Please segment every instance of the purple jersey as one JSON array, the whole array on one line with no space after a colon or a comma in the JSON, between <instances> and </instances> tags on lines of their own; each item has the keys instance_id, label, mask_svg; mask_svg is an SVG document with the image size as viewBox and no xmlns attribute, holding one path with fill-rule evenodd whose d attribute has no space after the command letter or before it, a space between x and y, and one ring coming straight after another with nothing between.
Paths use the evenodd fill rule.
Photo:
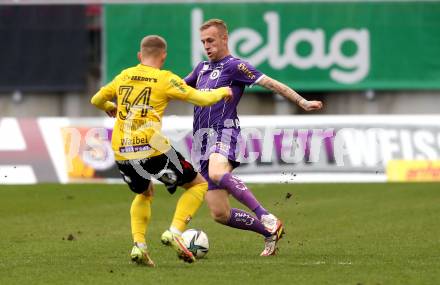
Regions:
<instances>
[{"instance_id":1,"label":"purple jersey","mask_svg":"<svg viewBox=\"0 0 440 285\"><path fill-rule=\"evenodd\" d=\"M217 130L220 128L233 126L238 127L237 106L240 100L246 86L255 84L262 78L263 74L248 63L230 55L217 62L212 62L204 61L199 63L190 75L184 79L188 85L200 90L209 89L213 89L221 87L231 87L233 91L233 99L229 102L221 101L209 107L195 107L194 112L193 131L195 132L202 128L213 128Z\"/></svg>"},{"instance_id":2,"label":"purple jersey","mask_svg":"<svg viewBox=\"0 0 440 285\"><path fill-rule=\"evenodd\" d=\"M230 55L217 62L212 62L204 61L199 63L190 75L184 79L188 85L200 90L212 89L229 86L233 92L233 98L230 102L221 101L209 107L201 107L195 106L194 110L193 131L194 136L193 143L192 157L194 165L198 169L208 182L208 190L221 189L209 178L208 171L208 159L210 154L214 152L220 153L229 159L233 167L240 165L237 161L238 147L238 142L240 131L239 122L237 114L237 107L246 86L256 84L264 75L248 63Z\"/></svg>"}]
</instances>

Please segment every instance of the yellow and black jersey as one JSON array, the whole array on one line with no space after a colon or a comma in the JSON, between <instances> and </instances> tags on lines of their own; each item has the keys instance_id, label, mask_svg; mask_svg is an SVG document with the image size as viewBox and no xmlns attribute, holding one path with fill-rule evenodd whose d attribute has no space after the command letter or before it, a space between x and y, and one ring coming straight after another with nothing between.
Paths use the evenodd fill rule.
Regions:
<instances>
[{"instance_id":1,"label":"yellow and black jersey","mask_svg":"<svg viewBox=\"0 0 440 285\"><path fill-rule=\"evenodd\" d=\"M229 89L221 88L209 91L199 91L187 85L181 78L169 71L158 69L141 64L124 70L111 82L102 88L92 97L91 103L103 110L110 111L117 107L116 119L112 137L112 147L115 153L115 160L141 159L159 155L168 151L171 147L167 138L161 134L161 121L165 110L170 100L175 99L183 100L197 105L204 106L214 104L229 94ZM113 102L116 96L116 106Z\"/></svg>"}]
</instances>

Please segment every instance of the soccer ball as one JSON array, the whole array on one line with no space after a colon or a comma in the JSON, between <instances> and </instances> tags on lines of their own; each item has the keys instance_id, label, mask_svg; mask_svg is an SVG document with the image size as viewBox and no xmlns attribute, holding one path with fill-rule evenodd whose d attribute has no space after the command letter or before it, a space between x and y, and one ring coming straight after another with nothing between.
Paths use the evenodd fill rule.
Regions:
<instances>
[{"instance_id":1,"label":"soccer ball","mask_svg":"<svg viewBox=\"0 0 440 285\"><path fill-rule=\"evenodd\" d=\"M192 252L195 257L199 259L204 257L208 252L209 248L209 242L206 233L201 230L194 229L190 229L185 231L182 235L182 237L188 250Z\"/></svg>"}]
</instances>

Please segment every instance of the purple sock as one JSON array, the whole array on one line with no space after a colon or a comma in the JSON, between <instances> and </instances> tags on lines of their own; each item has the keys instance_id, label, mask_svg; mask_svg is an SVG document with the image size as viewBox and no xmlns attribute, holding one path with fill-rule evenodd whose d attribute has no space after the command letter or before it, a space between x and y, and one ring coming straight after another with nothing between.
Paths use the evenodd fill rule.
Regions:
<instances>
[{"instance_id":1,"label":"purple sock","mask_svg":"<svg viewBox=\"0 0 440 285\"><path fill-rule=\"evenodd\" d=\"M255 217L248 213L242 210L234 208L232 208L230 212L230 217L226 225L227 225L234 228L245 230L253 231L267 237L271 235L265 228L263 224Z\"/></svg>"},{"instance_id":2,"label":"purple sock","mask_svg":"<svg viewBox=\"0 0 440 285\"><path fill-rule=\"evenodd\" d=\"M264 209L261 205L252 211L255 213L259 220L261 220L261 216L264 215L265 215L269 214L265 208Z\"/></svg>"},{"instance_id":3,"label":"purple sock","mask_svg":"<svg viewBox=\"0 0 440 285\"><path fill-rule=\"evenodd\" d=\"M261 215L265 215L269 213L261 205L250 190L246 186L242 181L235 177L230 173L226 173L220 180L218 185L223 188L224 188L236 199L251 210L256 214L258 219L261 219Z\"/></svg>"}]
</instances>

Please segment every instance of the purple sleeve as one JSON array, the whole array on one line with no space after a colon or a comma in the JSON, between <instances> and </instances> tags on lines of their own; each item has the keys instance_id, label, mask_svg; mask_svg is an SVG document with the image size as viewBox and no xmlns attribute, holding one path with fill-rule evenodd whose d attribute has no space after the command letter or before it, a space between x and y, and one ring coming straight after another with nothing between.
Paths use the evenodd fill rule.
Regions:
<instances>
[{"instance_id":1,"label":"purple sleeve","mask_svg":"<svg viewBox=\"0 0 440 285\"><path fill-rule=\"evenodd\" d=\"M234 65L234 80L244 84L247 85L252 85L256 83L261 79L264 74L262 73L253 66L247 62L246 61L238 60Z\"/></svg>"},{"instance_id":2,"label":"purple sleeve","mask_svg":"<svg viewBox=\"0 0 440 285\"><path fill-rule=\"evenodd\" d=\"M184 80L186 83L188 85L194 88L196 88L197 79L199 71L200 71L201 63L201 61L193 70L193 71L184 78Z\"/></svg>"}]
</instances>

